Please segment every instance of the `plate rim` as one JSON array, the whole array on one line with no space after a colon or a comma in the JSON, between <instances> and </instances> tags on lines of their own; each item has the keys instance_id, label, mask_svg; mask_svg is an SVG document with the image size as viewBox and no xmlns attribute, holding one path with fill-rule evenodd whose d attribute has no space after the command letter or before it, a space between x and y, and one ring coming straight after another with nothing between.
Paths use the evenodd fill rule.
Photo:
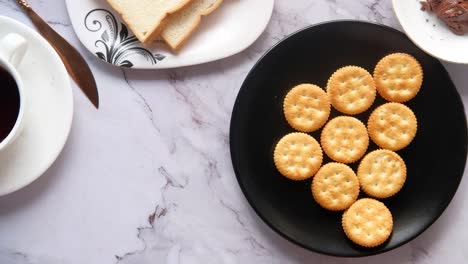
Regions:
<instances>
[{"instance_id":1,"label":"plate rim","mask_svg":"<svg viewBox=\"0 0 468 264\"><path fill-rule=\"evenodd\" d=\"M142 66L133 66L132 69L156 70L161 69L171 69L191 66L203 64L220 60L236 55L245 50L254 44L261 36L264 33L270 22L273 14L275 4L275 0L266 0L270 2L268 14L265 18L264 22L260 28L259 33L253 38L249 40L247 44L237 48L233 49L229 52L225 52L220 55L211 57L207 57L205 56L200 59L192 61L187 63L183 63L171 65L160 65L163 63L158 63L154 65ZM106 65L110 65L113 67L122 68L122 66L116 65L103 61L92 51L88 47L81 36L82 34L78 32L76 24L74 19L72 19L73 15L71 15L72 11L69 2L72 0L65 0L66 7L68 15L70 18L71 23L74 33L77 37L86 50L90 53L102 63ZM120 18L120 22L124 23ZM103 8L99 6L98 8Z\"/></svg>"},{"instance_id":2,"label":"plate rim","mask_svg":"<svg viewBox=\"0 0 468 264\"><path fill-rule=\"evenodd\" d=\"M403 36L408 37L405 33L393 27L375 22L352 19L339 19L316 23L302 28L286 36L275 44L262 55L249 71L241 85L234 104L230 122L229 137L230 153L232 166L238 183L249 205L255 212L258 217L271 229L276 233L288 241L307 250L325 255L346 258L358 258L377 255L394 250L410 242L423 233L436 222L445 211L455 196L463 179L464 173L457 180L455 192L452 194L445 204L442 204L441 211L437 212L437 216L425 227L406 240L398 243L388 248L383 249L379 251L364 252L360 255L356 255L333 253L311 247L287 235L277 228L262 214L253 201L253 199L247 190L241 178L235 158L238 152L237 146L233 145L233 141L235 132L234 123L239 117L239 107L240 95L246 91L245 82L252 76L253 72L267 56L279 46L290 38L300 34L315 27L324 25L346 23L365 24L379 27L389 31L394 32ZM455 85L453 85L458 103L465 109L463 101ZM468 122L466 118L466 111L463 111L464 121L464 127L468 127ZM454 82L441 62L441 65L450 80ZM468 147L465 143L465 161L468 154ZM466 144L468 141L468 134L464 138ZM463 171L466 169L466 161L464 162Z\"/></svg>"},{"instance_id":3,"label":"plate rim","mask_svg":"<svg viewBox=\"0 0 468 264\"><path fill-rule=\"evenodd\" d=\"M37 172L28 180L11 188L9 188L4 191L0 191L0 197L8 195L24 188L31 184L45 174L49 168L53 165L63 150L67 142L70 135L71 129L73 123L74 113L74 99L72 88L71 81L68 76L66 69L62 61L59 56L50 44L37 32L33 29L19 21L7 16L0 15L0 21L6 21L12 25L16 27L22 28L27 31L30 36L43 44L43 47L51 57L51 58L61 71L56 74L61 76L65 76L64 79L69 81L63 82L63 89L69 89L70 93L70 115L66 124L66 134L62 141L58 144L59 146L56 151L51 154L49 159L45 162L43 167L38 167ZM15 141L11 144L14 145ZM8 149L4 150L8 152Z\"/></svg>"},{"instance_id":4,"label":"plate rim","mask_svg":"<svg viewBox=\"0 0 468 264\"><path fill-rule=\"evenodd\" d=\"M436 58L445 62L453 63L462 65L466 65L468 64L468 60L458 60L455 58L443 58L445 57L439 55L427 48L418 41L416 39L412 34L410 34L408 28L407 30L406 22L403 22L402 15L396 10L395 3L400 0L392 0L392 8L393 12L395 15L405 34L416 46L428 54Z\"/></svg>"}]
</instances>

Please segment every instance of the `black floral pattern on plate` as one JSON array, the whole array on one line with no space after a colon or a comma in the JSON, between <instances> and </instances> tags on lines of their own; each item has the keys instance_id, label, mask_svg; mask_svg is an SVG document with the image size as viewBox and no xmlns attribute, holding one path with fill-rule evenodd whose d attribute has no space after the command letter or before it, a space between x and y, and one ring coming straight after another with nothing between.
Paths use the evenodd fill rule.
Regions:
<instances>
[{"instance_id":1,"label":"black floral pattern on plate","mask_svg":"<svg viewBox=\"0 0 468 264\"><path fill-rule=\"evenodd\" d=\"M141 44L135 36L129 34L127 26L122 23L118 23L114 15L109 11L105 9L94 9L86 15L84 22L86 29L92 32L101 33L100 38L95 43L96 48L103 48L105 49L95 52L96 56L102 60L117 66L131 68L135 64L131 61L131 57L136 56L140 56L146 59L146 61L154 65L166 58L166 56L161 54L154 54L141 46Z\"/></svg>"}]
</instances>

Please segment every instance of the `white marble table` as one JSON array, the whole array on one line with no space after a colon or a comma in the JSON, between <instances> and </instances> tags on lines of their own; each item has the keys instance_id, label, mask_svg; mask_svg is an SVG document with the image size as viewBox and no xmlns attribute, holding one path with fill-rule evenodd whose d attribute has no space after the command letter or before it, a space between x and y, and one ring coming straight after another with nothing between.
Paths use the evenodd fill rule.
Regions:
<instances>
[{"instance_id":1,"label":"white marble table","mask_svg":"<svg viewBox=\"0 0 468 264\"><path fill-rule=\"evenodd\" d=\"M85 264L95 263L100 264L227 263L419 263L468 263L468 186L466 176L449 207L435 224L419 237L407 245L382 255L359 259L339 259L311 253L286 241L263 224L247 203L235 179L230 160L228 134L231 109L240 86L249 69L268 48L288 34L309 24L339 18L349 18L374 21L399 28L389 0L312 0L277 1L271 22L266 31L254 45L239 55L213 63L175 70L147 71L122 70L108 66L96 59L82 47L72 30L63 0L31 0L30 2L45 19L84 54L94 73L100 90L101 109L96 112L75 85L75 116L70 138L61 156L47 173L27 188L0 199L0 263L27 264ZM445 64L465 102L468 103L468 66ZM12 0L0 0L0 13L31 25Z\"/></svg>"}]
</instances>

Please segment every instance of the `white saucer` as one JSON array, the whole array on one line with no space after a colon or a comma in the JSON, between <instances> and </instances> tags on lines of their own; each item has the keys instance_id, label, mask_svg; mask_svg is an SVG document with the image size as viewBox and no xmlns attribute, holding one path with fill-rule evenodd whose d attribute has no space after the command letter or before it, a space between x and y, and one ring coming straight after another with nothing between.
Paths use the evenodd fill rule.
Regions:
<instances>
[{"instance_id":1,"label":"white saucer","mask_svg":"<svg viewBox=\"0 0 468 264\"><path fill-rule=\"evenodd\" d=\"M461 36L456 35L450 31L448 27L440 20L437 17L434 13L424 12L421 9L420 0L393 0L393 9L399 21L409 38L418 46L426 52L439 59L450 62L468 64L468 52L466 52L468 44L468 34Z\"/></svg>"},{"instance_id":2,"label":"white saucer","mask_svg":"<svg viewBox=\"0 0 468 264\"><path fill-rule=\"evenodd\" d=\"M124 24L119 15L114 12L105 0L66 0L69 15L74 29L78 37L86 48L93 54L102 60L113 65L123 67L130 67L142 69L158 69L180 67L204 63L228 57L240 52L248 47L260 36L267 26L273 12L274 0L225 0L218 9L208 16L203 18L200 26L185 45L176 53L171 52L164 43L158 43L151 47L142 46Z\"/></svg>"},{"instance_id":3,"label":"white saucer","mask_svg":"<svg viewBox=\"0 0 468 264\"><path fill-rule=\"evenodd\" d=\"M70 132L73 115L73 96L69 77L63 64L53 48L36 32L22 24L9 18L0 15L0 38L11 32L19 33L29 41L29 48L22 63L18 66L18 71L24 82L27 105L23 130L17 139L6 149L0 152L0 196L8 194L24 187L40 177L54 162L63 148Z\"/></svg>"}]
</instances>

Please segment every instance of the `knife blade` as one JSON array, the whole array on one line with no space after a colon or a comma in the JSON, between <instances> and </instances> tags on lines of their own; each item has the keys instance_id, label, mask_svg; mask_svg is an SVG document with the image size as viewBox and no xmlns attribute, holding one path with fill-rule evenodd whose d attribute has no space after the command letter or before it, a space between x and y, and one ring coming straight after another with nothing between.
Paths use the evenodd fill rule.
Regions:
<instances>
[{"instance_id":1,"label":"knife blade","mask_svg":"<svg viewBox=\"0 0 468 264\"><path fill-rule=\"evenodd\" d=\"M61 36L48 25L30 6L25 0L18 0L17 1L27 14L40 33L51 45L55 49L65 66L71 77L76 83L96 108L97 110L99 107L99 97L96 83L93 75L87 63L78 51Z\"/></svg>"}]
</instances>

